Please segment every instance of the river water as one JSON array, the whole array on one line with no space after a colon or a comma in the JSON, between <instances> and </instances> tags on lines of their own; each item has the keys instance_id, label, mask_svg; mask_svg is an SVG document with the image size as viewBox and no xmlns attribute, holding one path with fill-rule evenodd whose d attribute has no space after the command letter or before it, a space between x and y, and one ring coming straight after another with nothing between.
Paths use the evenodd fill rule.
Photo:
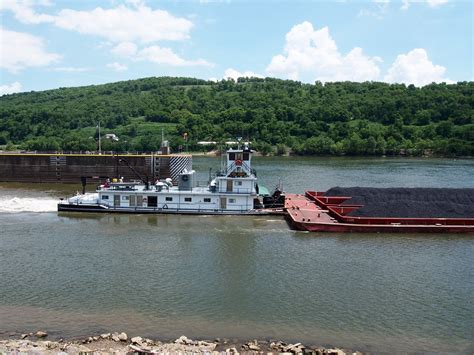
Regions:
<instances>
[{"instance_id":1,"label":"river water","mask_svg":"<svg viewBox=\"0 0 474 355\"><path fill-rule=\"evenodd\" d=\"M80 186L62 185L24 185L3 183L0 187L0 338L11 332L47 331L54 337L77 337L108 331L125 331L129 334L170 340L184 334L189 337L206 338L222 337L246 339L260 338L304 341L309 344L345 347L367 351L423 351L472 353L474 349L474 239L473 235L350 234L304 233L290 230L284 220L274 216L268 217L82 214L55 213L57 197L74 193ZM261 182L271 189L281 180L286 191L302 193L305 189L324 190L334 186L474 187L474 160L426 159L292 158L256 158L254 164ZM206 180L209 166L218 167L217 158L194 157L194 166L202 180Z\"/></svg>"}]
</instances>

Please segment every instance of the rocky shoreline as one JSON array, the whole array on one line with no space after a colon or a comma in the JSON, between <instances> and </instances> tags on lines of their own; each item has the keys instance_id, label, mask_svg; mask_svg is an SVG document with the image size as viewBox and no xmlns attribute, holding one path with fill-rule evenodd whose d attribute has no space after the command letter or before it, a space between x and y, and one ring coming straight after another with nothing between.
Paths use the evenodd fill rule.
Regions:
<instances>
[{"instance_id":1,"label":"rocky shoreline","mask_svg":"<svg viewBox=\"0 0 474 355\"><path fill-rule=\"evenodd\" d=\"M196 354L230 354L249 353L258 354L269 353L329 355L362 354L361 352L354 352L337 348L326 348L314 345L305 345L301 343L289 343L279 340L259 340L241 341L234 339L217 338L213 340L191 340L184 335L173 341L160 341L136 336L131 338L124 332L105 333L80 339L68 340L61 339L54 341L46 340L48 334L42 330L35 333L21 334L20 338L0 340L0 354L7 353L64 354L80 354L84 353L97 354L128 354L132 353L153 354L175 354L179 353ZM12 332L11 336L18 336Z\"/></svg>"}]
</instances>

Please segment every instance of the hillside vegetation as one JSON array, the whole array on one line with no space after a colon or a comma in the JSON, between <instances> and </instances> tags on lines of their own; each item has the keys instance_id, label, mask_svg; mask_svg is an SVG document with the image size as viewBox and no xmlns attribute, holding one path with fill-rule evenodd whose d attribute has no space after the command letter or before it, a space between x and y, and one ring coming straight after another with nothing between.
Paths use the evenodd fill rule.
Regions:
<instances>
[{"instance_id":1,"label":"hillside vegetation","mask_svg":"<svg viewBox=\"0 0 474 355\"><path fill-rule=\"evenodd\" d=\"M119 138L118 142L103 140L102 149L117 151L154 151L160 148L162 128L174 151L183 145L190 150L207 149L197 145L197 141L217 141L234 140L239 136L252 141L254 148L265 153L273 152L281 154L289 150L299 154L343 155L422 154L428 152L441 155L474 156L474 82L462 82L455 84L433 84L420 88L409 85L374 82L358 83L348 82L304 84L296 81L254 78L213 82L190 78L161 77L127 81L101 85L16 94L0 97L0 144L27 150L41 150L92 151L97 149L97 123L101 121L102 133L115 133ZM183 139L185 132L189 138L186 145Z\"/></svg>"}]
</instances>

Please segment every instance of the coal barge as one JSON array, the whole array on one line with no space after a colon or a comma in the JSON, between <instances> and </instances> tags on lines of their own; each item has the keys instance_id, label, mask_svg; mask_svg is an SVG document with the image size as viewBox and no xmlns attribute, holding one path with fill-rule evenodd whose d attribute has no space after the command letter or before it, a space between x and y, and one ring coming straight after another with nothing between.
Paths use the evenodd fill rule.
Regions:
<instances>
[{"instance_id":1,"label":"coal barge","mask_svg":"<svg viewBox=\"0 0 474 355\"><path fill-rule=\"evenodd\" d=\"M428 233L474 233L474 189L425 189L393 188L383 189L358 187L354 188L341 188L337 187L324 192L308 191L303 194L286 194L285 205L287 220L292 227L298 230L317 232L358 232L395 233L400 232L413 233L417 232Z\"/></svg>"}]
</instances>

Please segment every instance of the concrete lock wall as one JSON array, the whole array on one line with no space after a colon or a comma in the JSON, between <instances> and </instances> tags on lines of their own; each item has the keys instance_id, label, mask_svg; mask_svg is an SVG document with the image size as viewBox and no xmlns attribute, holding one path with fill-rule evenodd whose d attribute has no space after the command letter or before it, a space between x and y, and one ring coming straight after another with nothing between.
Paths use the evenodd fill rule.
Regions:
<instances>
[{"instance_id":1,"label":"concrete lock wall","mask_svg":"<svg viewBox=\"0 0 474 355\"><path fill-rule=\"evenodd\" d=\"M58 183L81 183L81 176L92 177L102 176L112 178L122 177L126 180L139 180L137 176L130 167L145 179L148 175L150 182L160 179L171 177L176 185L179 174L185 169L192 170L192 155L127 155L115 154L111 155L85 154L58 154L0 153L0 182Z\"/></svg>"}]
</instances>

